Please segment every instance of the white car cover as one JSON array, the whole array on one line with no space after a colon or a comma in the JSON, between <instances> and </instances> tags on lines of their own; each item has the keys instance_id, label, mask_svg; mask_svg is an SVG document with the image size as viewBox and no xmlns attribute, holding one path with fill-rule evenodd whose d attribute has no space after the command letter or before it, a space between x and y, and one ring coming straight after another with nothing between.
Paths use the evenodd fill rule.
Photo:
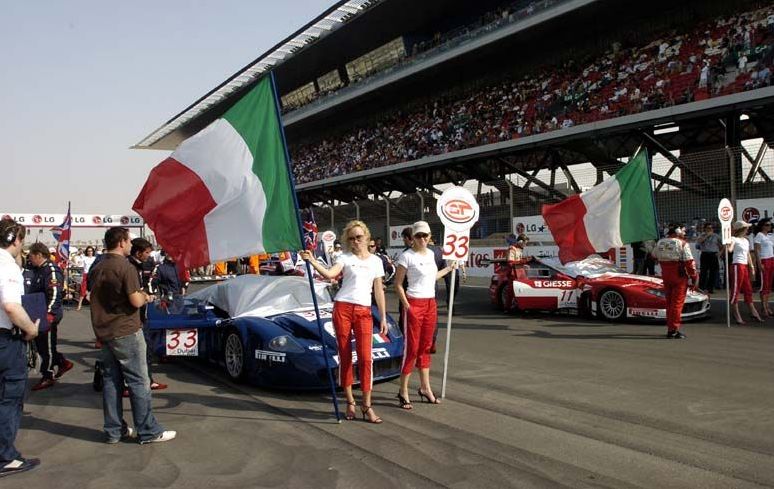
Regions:
<instances>
[{"instance_id":1,"label":"white car cover","mask_svg":"<svg viewBox=\"0 0 774 489\"><path fill-rule=\"evenodd\" d=\"M233 318L248 316L266 317L287 312L313 310L314 306L308 280L304 277L294 276L271 276L243 275L190 294L186 297L211 304L225 311ZM332 307L332 301L327 289L327 284L315 281L315 288L319 308Z\"/></svg>"}]
</instances>

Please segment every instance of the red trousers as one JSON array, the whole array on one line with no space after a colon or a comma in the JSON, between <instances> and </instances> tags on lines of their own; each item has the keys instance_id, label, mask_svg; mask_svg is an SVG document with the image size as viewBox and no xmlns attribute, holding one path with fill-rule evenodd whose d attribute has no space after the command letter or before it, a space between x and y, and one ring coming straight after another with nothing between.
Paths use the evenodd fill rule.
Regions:
<instances>
[{"instance_id":1,"label":"red trousers","mask_svg":"<svg viewBox=\"0 0 774 489\"><path fill-rule=\"evenodd\" d=\"M677 274L667 274L665 270L662 275L667 305L666 309L667 323L668 331L679 330L681 325L681 316L687 293L688 283L687 277L682 277Z\"/></svg>"},{"instance_id":2,"label":"red trousers","mask_svg":"<svg viewBox=\"0 0 774 489\"><path fill-rule=\"evenodd\" d=\"M749 269L747 264L739 264L735 263L729 270L730 274L730 300L732 304L738 303L740 293L744 295L744 299L745 303L750 304L753 302L753 292L749 275Z\"/></svg>"},{"instance_id":3,"label":"red trousers","mask_svg":"<svg viewBox=\"0 0 774 489\"><path fill-rule=\"evenodd\" d=\"M415 366L421 369L430 368L431 362L430 350L433 342L433 337L437 322L437 307L435 298L422 299L407 297L410 306L406 314L406 319L403 363L401 369L401 374L410 374Z\"/></svg>"},{"instance_id":4,"label":"red trousers","mask_svg":"<svg viewBox=\"0 0 774 489\"><path fill-rule=\"evenodd\" d=\"M761 275L761 295L768 295L771 293L772 283L774 280L774 258L767 258L761 260L762 270L760 271Z\"/></svg>"},{"instance_id":5,"label":"red trousers","mask_svg":"<svg viewBox=\"0 0 774 489\"><path fill-rule=\"evenodd\" d=\"M370 307L339 301L335 301L333 312L333 322L338 347L339 361L338 379L340 387L351 387L354 381L351 340L352 334L354 334L358 363L361 391L366 392L372 391L372 361L373 321Z\"/></svg>"},{"instance_id":6,"label":"red trousers","mask_svg":"<svg viewBox=\"0 0 774 489\"><path fill-rule=\"evenodd\" d=\"M85 273L82 275L82 279L80 287L80 297L86 297L88 292L88 275L89 274Z\"/></svg>"}]
</instances>

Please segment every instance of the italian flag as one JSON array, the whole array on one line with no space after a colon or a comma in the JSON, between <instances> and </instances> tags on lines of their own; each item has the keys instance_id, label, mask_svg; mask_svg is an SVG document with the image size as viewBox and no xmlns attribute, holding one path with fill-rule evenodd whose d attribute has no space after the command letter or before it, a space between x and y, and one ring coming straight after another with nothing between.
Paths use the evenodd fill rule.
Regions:
<instances>
[{"instance_id":1,"label":"italian flag","mask_svg":"<svg viewBox=\"0 0 774 489\"><path fill-rule=\"evenodd\" d=\"M198 133L181 143L171 155L152 170L132 208L142 216L154 232L160 246L187 268L259 253L301 249L298 219L272 78L265 77L222 116Z\"/></svg>"},{"instance_id":2,"label":"italian flag","mask_svg":"<svg viewBox=\"0 0 774 489\"><path fill-rule=\"evenodd\" d=\"M621 169L611 178L587 191L570 197L557 204L543 206L542 214L559 248L559 257L563 263L582 259L596 252L605 252L612 248L620 247L625 244L658 238L656 218L647 153L644 147Z\"/></svg>"}]
</instances>

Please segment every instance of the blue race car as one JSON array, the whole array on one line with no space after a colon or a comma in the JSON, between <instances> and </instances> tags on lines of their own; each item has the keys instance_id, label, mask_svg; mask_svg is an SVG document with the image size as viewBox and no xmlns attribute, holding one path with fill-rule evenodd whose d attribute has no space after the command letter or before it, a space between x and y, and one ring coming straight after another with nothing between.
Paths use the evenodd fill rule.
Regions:
<instances>
[{"instance_id":1,"label":"blue race car","mask_svg":"<svg viewBox=\"0 0 774 489\"><path fill-rule=\"evenodd\" d=\"M325 334L320 338L308 280L304 277L243 275L208 287L184 297L177 297L171 301L158 301L148 308L148 326L151 338L150 346L160 357L182 356L204 358L222 365L232 380L249 382L259 386L286 389L323 389L329 386L323 353L322 340L326 345L333 376L337 379L338 355L332 320L333 304L325 283L315 282L315 288ZM374 322L372 355L374 382L399 377L403 351L403 336L396 322L388 316L389 332L380 336L378 308L372 306Z\"/></svg>"}]
</instances>

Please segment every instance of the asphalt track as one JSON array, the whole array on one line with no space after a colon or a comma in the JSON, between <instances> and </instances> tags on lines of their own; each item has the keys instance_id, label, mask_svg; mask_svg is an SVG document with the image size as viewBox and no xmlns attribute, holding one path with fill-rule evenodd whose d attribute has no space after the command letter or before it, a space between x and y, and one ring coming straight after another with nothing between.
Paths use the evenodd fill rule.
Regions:
<instances>
[{"instance_id":1,"label":"asphalt track","mask_svg":"<svg viewBox=\"0 0 774 489\"><path fill-rule=\"evenodd\" d=\"M374 406L386 422L377 426L358 421L334 422L328 395L273 392L229 382L217 367L191 362L166 363L155 367L156 377L171 387L154 393L154 412L165 427L179 431L178 439L168 443L142 446L133 443L103 444L101 397L91 389L92 367L98 352L92 348L88 311L68 311L60 328L60 349L77 364L55 387L29 395L17 445L25 456L42 458L40 469L0 480L4 488L327 488L435 487L518 488L735 488L774 487L774 318L764 325L726 328L722 304L714 302L714 319L686 325L687 340L666 340L663 327L645 324L612 324L560 315L506 316L489 308L485 288L462 287L452 330L451 367L446 401L440 406L419 403L414 389L414 410L406 413L396 407L396 381L375 385ZM433 364L434 388L440 394L442 348ZM390 310L398 305L392 294L388 296Z\"/></svg>"}]
</instances>

